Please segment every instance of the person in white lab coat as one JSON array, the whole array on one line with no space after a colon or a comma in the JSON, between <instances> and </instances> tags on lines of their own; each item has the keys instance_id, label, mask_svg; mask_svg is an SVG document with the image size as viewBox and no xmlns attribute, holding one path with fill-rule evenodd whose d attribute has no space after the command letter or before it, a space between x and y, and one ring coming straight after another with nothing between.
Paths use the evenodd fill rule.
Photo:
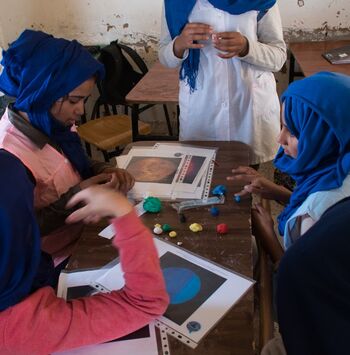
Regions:
<instances>
[{"instance_id":1,"label":"person in white lab coat","mask_svg":"<svg viewBox=\"0 0 350 355\"><path fill-rule=\"evenodd\" d=\"M278 7L274 0L164 0L163 19L162 23L159 58L162 64L169 67L181 66L179 103L180 107L180 140L217 140L226 141L235 140L244 142L252 148L249 164L258 164L273 159L278 149L276 138L280 130L280 105L276 89L276 82L272 73L280 70L286 59L286 46L283 39L282 26Z\"/></svg>"}]
</instances>

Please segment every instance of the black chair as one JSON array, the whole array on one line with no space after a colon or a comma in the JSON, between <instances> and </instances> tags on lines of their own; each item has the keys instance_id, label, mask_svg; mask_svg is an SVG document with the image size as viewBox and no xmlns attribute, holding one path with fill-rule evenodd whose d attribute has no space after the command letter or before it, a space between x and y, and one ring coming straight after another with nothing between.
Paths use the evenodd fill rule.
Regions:
<instances>
[{"instance_id":1,"label":"black chair","mask_svg":"<svg viewBox=\"0 0 350 355\"><path fill-rule=\"evenodd\" d=\"M107 161L113 156L120 154L121 148L134 140L132 121L128 114L130 105L126 102L125 97L129 92L142 78L148 71L147 66L139 55L131 48L122 44L117 41L113 41L107 46L98 50L98 58L104 65L106 73L105 78L96 84L99 92L99 96L94 104L91 115L91 119L87 122L85 114L82 118L82 124L78 128L78 133L85 142L87 153L91 156L91 145L102 151L105 160ZM162 137L150 136L151 127L147 123L137 120L139 133L145 140L162 139ZM173 138L173 133L168 112L166 105L163 105L169 135ZM138 108L137 115L143 112L154 105L150 104ZM118 113L118 106L123 106L123 112ZM94 55L97 56L96 51L96 47L94 47ZM164 136L165 141L170 136Z\"/></svg>"}]
</instances>

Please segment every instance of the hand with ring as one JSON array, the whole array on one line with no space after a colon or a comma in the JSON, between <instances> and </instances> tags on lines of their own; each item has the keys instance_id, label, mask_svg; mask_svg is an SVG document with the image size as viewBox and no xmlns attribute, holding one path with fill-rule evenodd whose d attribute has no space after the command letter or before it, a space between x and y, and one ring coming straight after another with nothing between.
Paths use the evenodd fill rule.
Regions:
<instances>
[{"instance_id":1,"label":"hand with ring","mask_svg":"<svg viewBox=\"0 0 350 355\"><path fill-rule=\"evenodd\" d=\"M184 53L186 49L200 49L204 47L204 45L200 43L197 43L197 41L205 40L209 40L209 39L213 32L212 26L206 24L200 23L187 23L179 36L175 39L174 44L174 52L175 56L179 58L183 58Z\"/></svg>"},{"instance_id":2,"label":"hand with ring","mask_svg":"<svg viewBox=\"0 0 350 355\"><path fill-rule=\"evenodd\" d=\"M237 56L241 56L242 57L248 54L249 50L249 43L246 37L244 37L241 33L237 32L218 32L220 33L213 34L212 38L214 47L220 51L217 55L222 58L227 59Z\"/></svg>"},{"instance_id":3,"label":"hand with ring","mask_svg":"<svg viewBox=\"0 0 350 355\"><path fill-rule=\"evenodd\" d=\"M232 169L232 175L227 177L227 180L231 181L240 182L245 184L242 190L234 195L238 196L242 196L248 195L253 193L259 195L263 198L273 200L277 200L286 203L288 202L292 192L282 186L276 184L266 178L253 168L246 166L241 166L235 169Z\"/></svg>"}]
</instances>

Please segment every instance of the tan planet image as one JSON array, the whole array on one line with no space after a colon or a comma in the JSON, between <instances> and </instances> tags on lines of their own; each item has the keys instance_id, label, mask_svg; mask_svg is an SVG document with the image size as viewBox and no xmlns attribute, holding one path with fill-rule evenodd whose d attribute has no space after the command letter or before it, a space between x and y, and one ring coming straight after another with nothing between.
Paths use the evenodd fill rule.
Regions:
<instances>
[{"instance_id":1,"label":"tan planet image","mask_svg":"<svg viewBox=\"0 0 350 355\"><path fill-rule=\"evenodd\" d=\"M171 183L173 179L179 164L182 160L179 158L172 158L150 157L133 157L128 166L127 171L132 174L137 182L150 182L167 183Z\"/></svg>"}]
</instances>

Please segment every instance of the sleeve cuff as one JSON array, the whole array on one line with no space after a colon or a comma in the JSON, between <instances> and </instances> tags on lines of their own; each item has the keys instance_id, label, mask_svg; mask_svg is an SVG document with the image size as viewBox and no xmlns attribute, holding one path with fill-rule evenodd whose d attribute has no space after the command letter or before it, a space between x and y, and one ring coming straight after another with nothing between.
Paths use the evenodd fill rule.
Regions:
<instances>
[{"instance_id":1,"label":"sleeve cuff","mask_svg":"<svg viewBox=\"0 0 350 355\"><path fill-rule=\"evenodd\" d=\"M252 41L248 38L246 37L248 44L248 51L246 55L244 56L239 56L239 58L244 60L247 59L252 58L253 49L252 48Z\"/></svg>"},{"instance_id":2,"label":"sleeve cuff","mask_svg":"<svg viewBox=\"0 0 350 355\"><path fill-rule=\"evenodd\" d=\"M174 43L177 37L175 37L169 44L166 48L164 53L166 57L167 59L168 57L168 63L170 67L177 67L181 65L184 60L186 60L189 54L189 49L185 50L184 55L182 58L177 58L179 57L175 56L173 46L174 48Z\"/></svg>"}]
</instances>

